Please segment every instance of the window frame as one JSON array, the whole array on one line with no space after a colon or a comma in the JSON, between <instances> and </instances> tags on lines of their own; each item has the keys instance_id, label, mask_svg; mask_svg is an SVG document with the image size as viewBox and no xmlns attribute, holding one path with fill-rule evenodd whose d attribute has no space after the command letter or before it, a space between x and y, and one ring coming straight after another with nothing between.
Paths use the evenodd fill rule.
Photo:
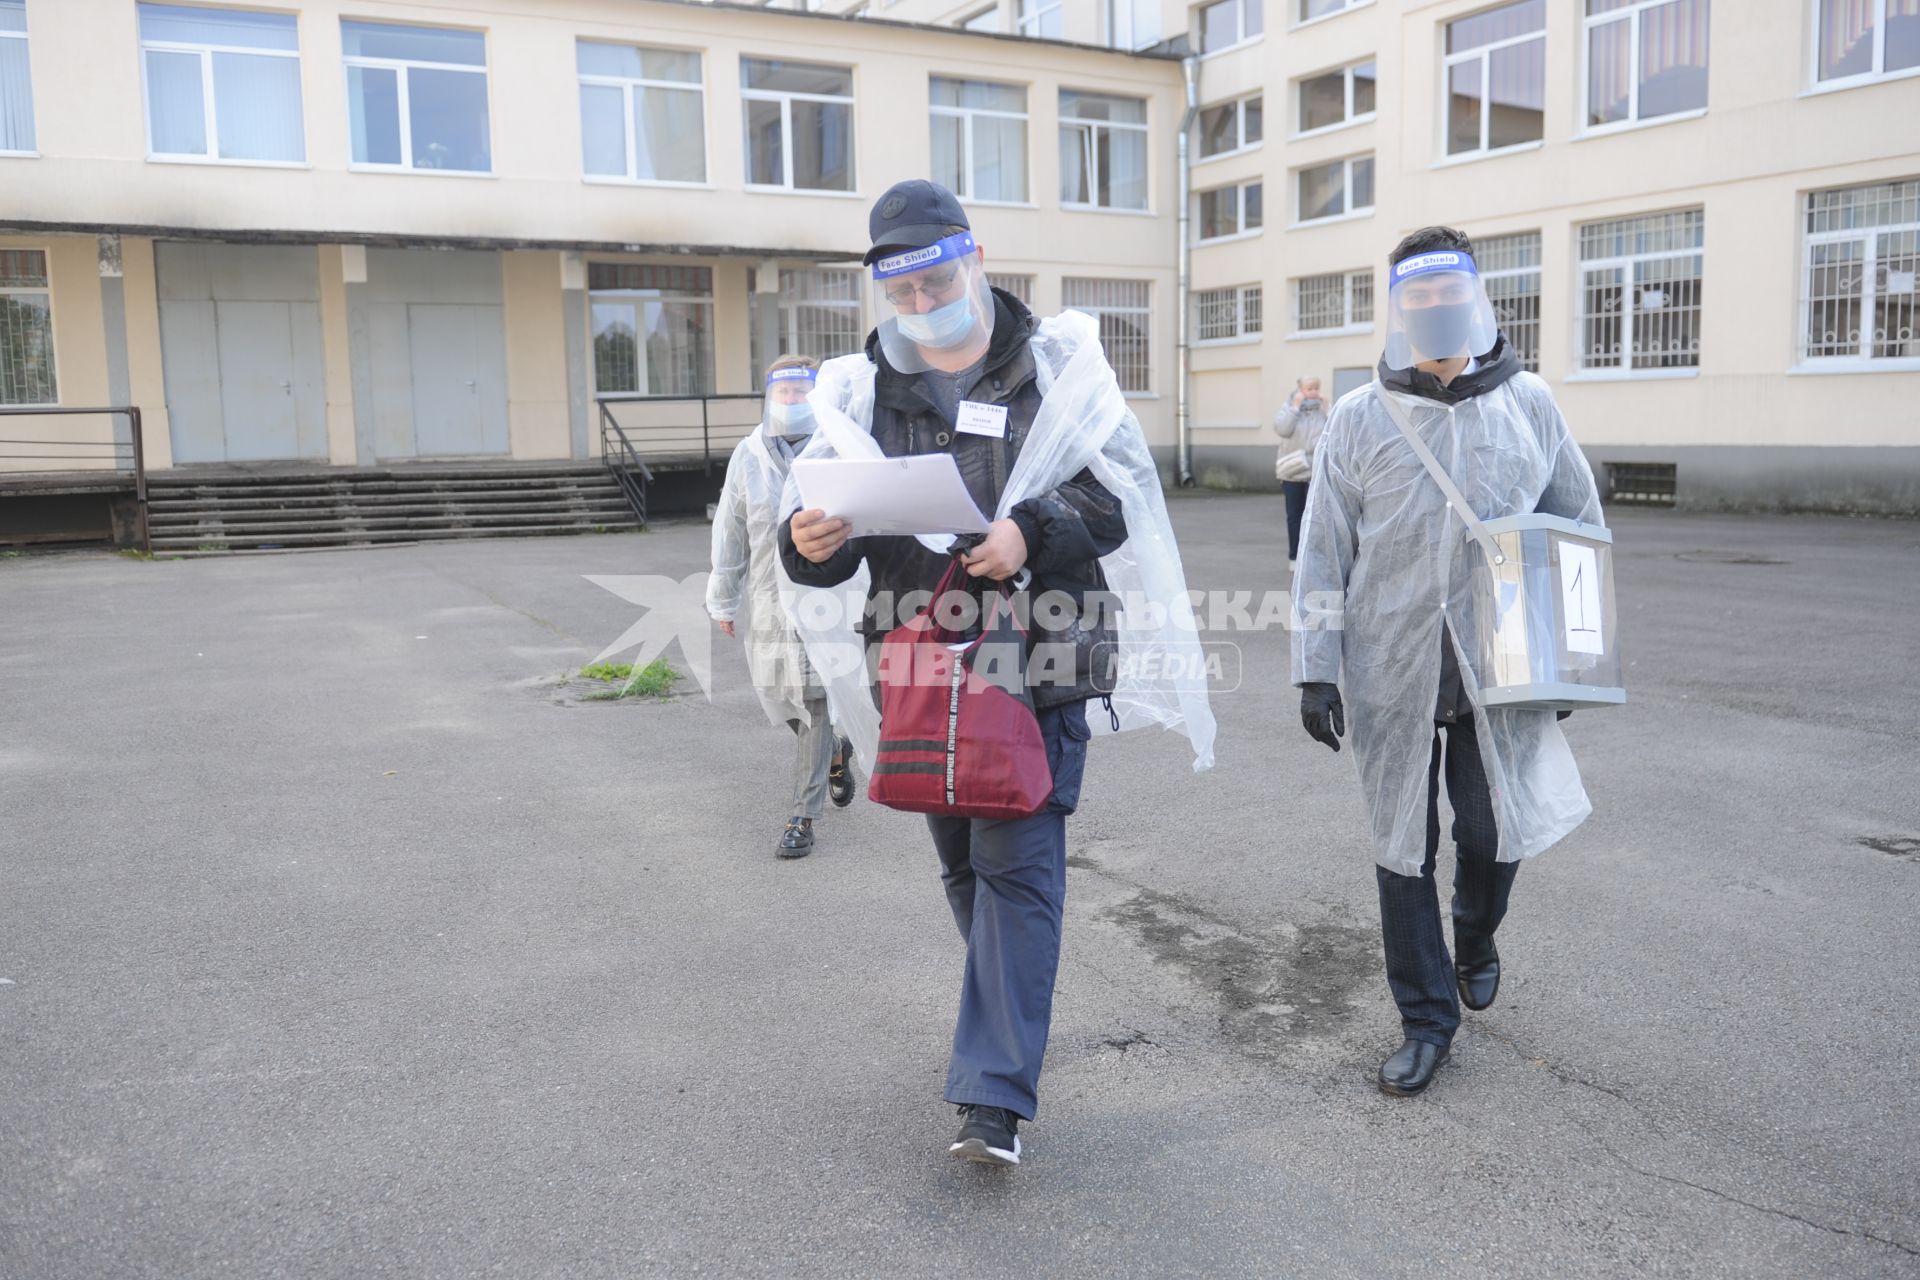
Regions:
<instances>
[{"instance_id":1,"label":"window frame","mask_svg":"<svg viewBox=\"0 0 1920 1280\"><path fill-rule=\"evenodd\" d=\"M576 84L621 88L626 156L626 177L586 173L584 135L582 140L581 157L583 181L587 184L712 190L712 131L708 126L708 64L705 50L576 37L576 51L580 44L604 44L661 52L693 55L699 59L700 77L699 82L669 81L601 75L576 71ZM663 89L695 93L700 99L700 117L702 128L702 169L705 176L698 181L636 177L638 147L634 114L635 92L640 89Z\"/></svg>"},{"instance_id":2,"label":"window frame","mask_svg":"<svg viewBox=\"0 0 1920 1280\"><path fill-rule=\"evenodd\" d=\"M1150 278L1134 278L1079 276L1062 278L1061 284L1062 310L1079 310L1095 319L1097 332L1100 319L1108 312L1140 317L1146 343L1144 365L1146 384L1143 388L1129 389L1120 381L1123 398L1156 399L1154 371L1153 282ZM1110 285L1115 284L1139 285L1145 289L1145 301L1140 305L1075 304L1065 301L1076 284ZM1123 377L1120 366L1115 366L1116 378Z\"/></svg>"},{"instance_id":3,"label":"window frame","mask_svg":"<svg viewBox=\"0 0 1920 1280\"><path fill-rule=\"evenodd\" d=\"M1103 33L1107 47L1128 52L1138 52L1161 43L1157 0L1102 0ZM1153 38L1143 41L1140 36L1141 24L1137 21L1143 10L1153 16ZM1122 23L1118 18L1122 9L1126 12L1126 23ZM1120 38L1122 25L1127 28L1124 41Z\"/></svg>"},{"instance_id":4,"label":"window frame","mask_svg":"<svg viewBox=\"0 0 1920 1280\"><path fill-rule=\"evenodd\" d=\"M1015 11L1015 34L1024 38L1064 40L1064 0L1016 0ZM1037 28L1043 25L1049 16L1058 16L1061 27L1060 35L1047 35L1037 30L1029 30L1030 25ZM1027 12L1028 4L1032 4L1032 12Z\"/></svg>"},{"instance_id":5,"label":"window frame","mask_svg":"<svg viewBox=\"0 0 1920 1280\"><path fill-rule=\"evenodd\" d=\"M1265 138L1264 90L1200 107L1195 113L1192 166L1207 164L1256 151L1263 147ZM1233 107L1235 121L1236 145L1228 150L1205 155L1200 154L1203 135L1202 120L1206 113L1223 107ZM1262 104L1262 137L1251 142L1247 141L1247 106L1256 101Z\"/></svg>"},{"instance_id":6,"label":"window frame","mask_svg":"<svg viewBox=\"0 0 1920 1280\"><path fill-rule=\"evenodd\" d=\"M1264 307L1263 284L1256 282L1193 291L1194 316L1192 345L1196 347L1214 347L1256 344L1264 339ZM1231 292L1232 296L1234 332L1226 336L1209 338L1200 336L1202 326L1200 316L1203 295ZM1247 328L1249 295L1254 300L1255 328Z\"/></svg>"},{"instance_id":7,"label":"window frame","mask_svg":"<svg viewBox=\"0 0 1920 1280\"><path fill-rule=\"evenodd\" d=\"M1497 148L1489 147L1491 124L1491 59L1493 53L1536 41L1540 43L1543 65L1545 60L1546 35L1545 12L1541 28L1537 31L1506 38L1450 55L1446 50L1446 33L1455 23L1487 14L1524 0L1503 0L1505 2L1446 20L1441 29L1441 71L1438 84L1440 105L1436 118L1439 133L1438 148L1441 163L1460 163L1538 148L1544 144L1545 122L1543 113L1541 137ZM1472 61L1480 61L1480 145L1473 150L1449 152L1450 130L1448 121L1451 75L1454 67Z\"/></svg>"},{"instance_id":8,"label":"window frame","mask_svg":"<svg viewBox=\"0 0 1920 1280\"><path fill-rule=\"evenodd\" d=\"M1296 16L1300 11L1300 6L1305 0L1287 0L1290 16L1288 30L1291 31L1329 21L1345 16L1353 11L1373 4L1376 0L1346 0L1342 7L1330 13L1303 19Z\"/></svg>"},{"instance_id":9,"label":"window frame","mask_svg":"<svg viewBox=\"0 0 1920 1280\"><path fill-rule=\"evenodd\" d=\"M1573 223L1574 249L1574 305L1573 358L1567 381L1598 381L1692 377L1700 374L1700 353L1695 351L1693 365L1635 365L1637 353L1633 343L1633 321L1638 312L1632 305L1632 269L1635 263L1696 256L1701 260L1697 278L1703 289L1706 271L1705 252L1705 204L1700 204L1584 220ZM1607 223L1626 222L1692 212L1700 213L1700 244L1693 248L1585 258L1580 243L1586 227ZM1589 365L1585 327L1592 318L1587 311L1587 272L1607 268L1621 269L1621 305L1618 322L1627 342L1618 365ZM1696 309L1696 337L1703 337L1705 311L1703 305Z\"/></svg>"},{"instance_id":10,"label":"window frame","mask_svg":"<svg viewBox=\"0 0 1920 1280\"><path fill-rule=\"evenodd\" d=\"M741 52L740 101L775 101L780 103L783 184L756 183L751 180L752 150L743 137L742 158L745 170L743 190L750 192L837 198L860 198L859 184L861 171L858 155L857 98L857 70L854 66L796 58ZM848 108L847 152L850 171L850 185L847 190L794 186L792 104L796 101L841 104ZM785 63L828 68L846 72L853 89L845 96L748 88L744 64L749 61ZM742 127L744 132L747 112L742 111Z\"/></svg>"},{"instance_id":11,"label":"window frame","mask_svg":"<svg viewBox=\"0 0 1920 1280\"><path fill-rule=\"evenodd\" d=\"M0 244L0 252L23 252L38 253L42 258L46 284L42 286L22 286L0 285L0 297L20 294L45 295L47 302L47 342L52 355L50 363L52 398L44 401L8 401L0 398L0 406L30 408L59 407L63 402L60 395L57 301L52 280L53 258L51 244L36 242L23 244Z\"/></svg>"},{"instance_id":12,"label":"window frame","mask_svg":"<svg viewBox=\"0 0 1920 1280\"><path fill-rule=\"evenodd\" d=\"M1001 15L1001 6L996 3L960 17L954 23L955 29L971 32L977 34L1007 34L1002 30ZM978 27L971 25L987 17L992 17L994 25L990 28Z\"/></svg>"},{"instance_id":13,"label":"window frame","mask_svg":"<svg viewBox=\"0 0 1920 1280\"><path fill-rule=\"evenodd\" d=\"M491 45L484 29L468 27L342 17L339 22L417 30L451 31L482 36L482 64L446 63L342 54L342 70L348 121L348 170L354 172L405 174L455 178L495 178L491 132L494 109L492 98ZM481 75L487 101L488 169L425 168L414 166L410 91L411 67L429 70L450 71ZM396 164L356 161L352 159L352 127L353 95L351 71L353 67L392 70L396 73L396 105L401 161Z\"/></svg>"},{"instance_id":14,"label":"window frame","mask_svg":"<svg viewBox=\"0 0 1920 1280\"><path fill-rule=\"evenodd\" d=\"M1291 292L1290 329L1286 340L1308 340L1335 337L1371 334L1376 329L1377 299L1369 295L1369 317L1363 321L1355 320L1355 284L1364 277L1371 290L1375 281L1372 268L1357 268L1339 272L1325 272L1310 276L1290 278ZM1300 287L1305 281L1325 279L1336 274L1341 278L1342 322L1339 326L1314 329L1301 329Z\"/></svg>"},{"instance_id":15,"label":"window frame","mask_svg":"<svg viewBox=\"0 0 1920 1280\"><path fill-rule=\"evenodd\" d=\"M933 119L941 117L962 119L962 153L961 176L966 179L967 191L955 189L954 194L964 204L992 207L1035 208L1031 111L1031 86L1012 82L982 80L975 77L939 76L929 74L928 84L930 129ZM998 200L981 198L972 194L974 151L974 120L976 116L1020 121L1025 139L1025 169L1022 183L1027 198L1020 200ZM946 80L963 85L970 83L988 84L1002 88L1014 88L1029 96L1027 110L1017 112L996 109L934 104L931 100L934 80Z\"/></svg>"},{"instance_id":16,"label":"window frame","mask_svg":"<svg viewBox=\"0 0 1920 1280\"><path fill-rule=\"evenodd\" d=\"M1801 254L1793 371L1800 372L1891 372L1920 370L1920 356L1894 356L1876 357L1871 354L1872 328L1870 321L1878 295L1874 269L1879 260L1878 243L1882 235L1911 233L1920 239L1920 217L1912 222L1886 223L1818 232L1807 230L1811 201L1820 194L1920 181L1920 174L1913 178L1899 178L1810 189L1800 194ZM1865 251L1861 259L1861 290L1857 297L1862 321L1860 347L1853 354L1816 356L1807 354L1814 302L1810 285L1813 268L1813 250L1816 244L1844 243L1848 241L1865 241Z\"/></svg>"},{"instance_id":17,"label":"window frame","mask_svg":"<svg viewBox=\"0 0 1920 1280\"><path fill-rule=\"evenodd\" d=\"M294 30L296 47L291 50L148 39L138 32L139 11L148 6L136 3L136 34L138 47L146 158L149 163L189 164L296 169L311 168L307 155L304 112L304 72L296 18ZM300 113L301 158L297 160L260 160L227 158L219 155L218 118L212 57L217 53L291 59L296 65L295 104ZM204 153L158 151L154 145L152 100L149 79L149 52L195 54L199 56L204 129L208 150ZM287 16L272 10L241 10L237 11ZM196 4L183 4L175 7L207 8Z\"/></svg>"},{"instance_id":18,"label":"window frame","mask_svg":"<svg viewBox=\"0 0 1920 1280\"><path fill-rule=\"evenodd\" d=\"M1872 63L1878 69L1829 80L1820 79L1820 31L1823 7L1833 0L1811 0L1810 9L1811 20L1807 35L1808 75L1805 95L1839 91L1920 76L1920 65L1888 71L1884 70L1887 0L1875 0L1875 31Z\"/></svg>"},{"instance_id":19,"label":"window frame","mask_svg":"<svg viewBox=\"0 0 1920 1280\"><path fill-rule=\"evenodd\" d=\"M585 291L587 352L590 399L641 399L654 396L686 398L713 394L718 384L717 297L713 284L713 269L710 265L588 258L584 264L588 277ZM630 391L608 391L599 384L600 364L595 346L594 308L598 305L627 304L634 310L637 360L636 369L650 383L651 367L645 356L646 329L640 322L646 302L696 303L706 306L707 336L706 366L701 388L688 392L655 392L645 389ZM590 275L594 265L654 267L681 267L696 265L708 272L709 290L704 294L680 290L593 289ZM610 299L608 303L596 304L596 298Z\"/></svg>"},{"instance_id":20,"label":"window frame","mask_svg":"<svg viewBox=\"0 0 1920 1280\"><path fill-rule=\"evenodd\" d=\"M777 352L762 352L757 324L751 327L749 344L751 357L750 378L753 383L762 382L767 364L779 353L812 354L823 361L858 348L869 327L866 310L869 294L865 273L859 268L842 268L819 263L779 263L775 297ZM802 336L801 311L804 307L850 315L845 344L825 353L810 352ZM845 298L823 297L808 293L805 286L826 282L828 275L837 275L850 296ZM757 273L765 267L749 267L750 297L759 281Z\"/></svg>"},{"instance_id":21,"label":"window frame","mask_svg":"<svg viewBox=\"0 0 1920 1280\"><path fill-rule=\"evenodd\" d=\"M34 93L34 78L32 74L32 21L29 10L23 6L22 13L27 29L19 31L0 30L0 39L18 39L28 50L27 93L30 109L30 126L33 132L33 146L28 149L0 148L0 158L39 158L41 154L38 148L38 130L39 108Z\"/></svg>"},{"instance_id":22,"label":"window frame","mask_svg":"<svg viewBox=\"0 0 1920 1280\"><path fill-rule=\"evenodd\" d=\"M1531 364L1512 341L1513 335L1503 326L1501 331L1507 335L1524 370L1538 374L1544 327L1544 235L1538 229L1524 229L1476 238L1476 261L1483 284L1488 282L1532 276L1534 306L1532 358ZM1487 246L1505 240L1518 239L1532 236L1540 260L1531 265L1488 267L1485 262L1484 252ZM1490 297L1494 290L1489 289L1490 300L1497 309L1499 304Z\"/></svg>"},{"instance_id":23,"label":"window frame","mask_svg":"<svg viewBox=\"0 0 1920 1280\"><path fill-rule=\"evenodd\" d=\"M1196 51L1198 59L1203 61L1245 48L1261 42L1266 32L1264 0L1206 0L1192 7L1190 47ZM1224 4L1233 4L1236 17L1236 38L1230 43L1213 50L1202 50L1205 12ZM1247 34L1247 16L1249 9L1258 8L1261 15L1260 30L1251 36Z\"/></svg>"},{"instance_id":24,"label":"window frame","mask_svg":"<svg viewBox=\"0 0 1920 1280\"><path fill-rule=\"evenodd\" d=\"M1608 136L1621 132L1702 118L1708 110L1708 105L1643 119L1639 110L1642 82L1640 24L1641 16L1650 9L1677 2L1673 0L1624 0L1623 7L1598 14L1586 13L1586 0L1582 0L1578 113L1579 125L1573 140ZM1599 125L1589 123L1591 108L1591 66L1592 36L1595 28L1622 22L1629 23L1628 43L1632 70L1629 87L1629 113L1625 119ZM1709 7L1708 71L1711 76L1712 55L1710 11Z\"/></svg>"},{"instance_id":25,"label":"window frame","mask_svg":"<svg viewBox=\"0 0 1920 1280\"><path fill-rule=\"evenodd\" d=\"M1193 241L1194 247L1211 246L1258 237L1264 230L1264 180L1260 176L1193 192L1196 207L1192 214L1196 233L1201 222L1198 206L1203 197L1227 190L1235 192L1235 221L1236 230L1225 235L1201 238L1198 233ZM1262 187L1262 224L1249 228L1247 224L1247 191L1254 187Z\"/></svg>"},{"instance_id":26,"label":"window frame","mask_svg":"<svg viewBox=\"0 0 1920 1280\"><path fill-rule=\"evenodd\" d=\"M1370 56L1345 65L1295 77L1289 82L1292 89L1291 104L1296 128L1288 139L1294 141L1318 137L1376 121L1378 112L1378 56ZM1332 124L1319 126L1309 130L1299 129L1303 115L1300 95L1306 83L1339 73L1343 79L1343 119ZM1375 66L1375 79L1376 109L1361 115L1354 113L1356 70L1367 65Z\"/></svg>"},{"instance_id":27,"label":"window frame","mask_svg":"<svg viewBox=\"0 0 1920 1280\"><path fill-rule=\"evenodd\" d=\"M1151 140L1151 100L1101 91L1075 89L1061 85L1056 91L1056 128L1063 131L1072 127L1083 131L1082 136L1090 140L1098 129L1120 129L1136 131L1146 138L1145 188L1142 206L1136 208L1117 205L1070 201L1062 197L1060 207L1066 211L1128 214L1138 216L1152 216L1154 191ZM1058 108L1058 94L1070 92L1092 97L1113 98L1139 102L1146 118L1137 123L1100 120L1068 115ZM1088 155L1089 191L1096 195L1101 185L1097 160L1099 148L1095 144Z\"/></svg>"},{"instance_id":28,"label":"window frame","mask_svg":"<svg viewBox=\"0 0 1920 1280\"><path fill-rule=\"evenodd\" d=\"M1289 229L1316 227L1372 216L1377 209L1379 169L1375 151L1365 151L1296 167L1291 170L1290 188L1293 206L1293 220L1289 225ZM1343 212L1310 219L1302 219L1300 181L1305 172L1338 163L1343 166ZM1353 169L1355 162L1363 158L1374 162L1374 202L1362 208L1355 208L1353 202Z\"/></svg>"}]
</instances>

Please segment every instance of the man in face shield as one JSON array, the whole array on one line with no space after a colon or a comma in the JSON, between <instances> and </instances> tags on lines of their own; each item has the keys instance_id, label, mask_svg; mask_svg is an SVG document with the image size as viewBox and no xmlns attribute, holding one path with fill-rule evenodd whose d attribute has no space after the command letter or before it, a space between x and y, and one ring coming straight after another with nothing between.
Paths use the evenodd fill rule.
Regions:
<instances>
[{"instance_id":1,"label":"man in face shield","mask_svg":"<svg viewBox=\"0 0 1920 1280\"><path fill-rule=\"evenodd\" d=\"M1039 814L997 822L930 814L928 823L952 914L968 947L945 1097L960 1107L964 1124L948 1150L960 1157L996 1164L1019 1163L1018 1123L1034 1117L1061 939L1066 864L1065 817L1077 808L1089 730L1084 702L1113 688L1098 666L1112 654L1111 627L1088 616L1083 604L1106 588L1099 560L1125 542L1128 528L1119 501L1085 468L1057 487L1017 503L981 537L955 543L973 591L1020 578L1028 591L1075 605L1066 617L1033 609L1029 648L1047 647L1048 664L1029 658L1031 691L1053 783L1052 795ZM889 189L871 211L870 267L880 321L865 350L874 367L871 439L886 456L948 452L979 509L993 513L1043 402L1031 340L1037 321L1018 299L987 284L984 256L954 195L931 181L913 180ZM783 565L798 584L828 587L847 581L864 561L871 575L867 637L875 641L903 618L871 616L877 602L899 601L934 588L951 561L910 537L849 536L847 523L815 509L796 512L780 532ZM1033 683L1033 672L1047 665L1057 677ZM1015 599L1016 617L1029 614L1025 602Z\"/></svg>"},{"instance_id":2,"label":"man in face shield","mask_svg":"<svg viewBox=\"0 0 1920 1280\"><path fill-rule=\"evenodd\" d=\"M1495 941L1520 861L1551 847L1591 811L1553 711L1476 705L1479 684L1467 655L1480 652L1472 575L1486 571L1459 515L1413 445L1419 439L1481 520L1539 512L1597 524L1603 519L1592 475L1544 381L1523 370L1497 325L1465 234L1433 226L1409 235L1391 253L1386 344L1375 382L1340 399L1317 451L1293 596L1303 624L1293 635L1293 682L1302 689L1302 722L1313 737L1338 752L1348 725L1372 832L1389 985L1401 1013L1405 1043L1379 1069L1379 1086L1389 1094L1416 1095L1445 1061L1464 1005L1477 1011L1494 1003L1502 969ZM1444 937L1433 870L1440 841L1439 796L1444 778L1456 851L1451 958Z\"/></svg>"}]
</instances>

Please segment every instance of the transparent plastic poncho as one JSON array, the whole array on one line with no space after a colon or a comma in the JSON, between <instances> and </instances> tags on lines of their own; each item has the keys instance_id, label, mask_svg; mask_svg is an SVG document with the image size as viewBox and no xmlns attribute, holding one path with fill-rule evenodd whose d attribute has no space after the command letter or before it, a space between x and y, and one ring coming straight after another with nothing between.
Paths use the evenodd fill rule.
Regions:
<instances>
[{"instance_id":1,"label":"transparent plastic poncho","mask_svg":"<svg viewBox=\"0 0 1920 1280\"><path fill-rule=\"evenodd\" d=\"M1293 682L1338 682L1379 865L1403 875L1419 875L1425 859L1429 775L1440 674L1443 625L1450 630L1463 685L1475 708L1476 732L1499 832L1498 860L1515 861L1540 854L1578 826L1592 812L1575 761L1552 711L1482 706L1471 656L1481 651L1471 574L1483 572L1481 551L1376 396L1395 394L1418 432L1482 520L1540 511L1598 525L1604 522L1592 473L1544 381L1524 372L1484 394L1450 405L1369 385L1343 396L1317 449L1294 585Z\"/></svg>"},{"instance_id":2,"label":"transparent plastic poncho","mask_svg":"<svg viewBox=\"0 0 1920 1280\"><path fill-rule=\"evenodd\" d=\"M1072 311L1038 322L1031 342L1043 403L1024 441L992 519L1006 518L1015 504L1048 492L1087 468L1123 505L1128 541L1100 561L1110 590L1117 598L1118 680L1111 700L1122 731L1155 725L1188 738L1196 772L1212 766L1215 725L1207 697L1204 660L1178 549L1150 451L1099 343L1094 319ZM859 622L868 579L863 567L856 580L831 588L791 588L790 607L814 669L825 687L834 721L870 770L877 749L880 717L871 695ZM875 458L883 455L870 433L876 368L864 354L828 361L811 396L818 427L802 458ZM781 509L789 516L801 506L797 488L789 478ZM943 555L953 540L945 534L920 539ZM1088 717L1097 732L1111 729L1107 716Z\"/></svg>"}]
</instances>

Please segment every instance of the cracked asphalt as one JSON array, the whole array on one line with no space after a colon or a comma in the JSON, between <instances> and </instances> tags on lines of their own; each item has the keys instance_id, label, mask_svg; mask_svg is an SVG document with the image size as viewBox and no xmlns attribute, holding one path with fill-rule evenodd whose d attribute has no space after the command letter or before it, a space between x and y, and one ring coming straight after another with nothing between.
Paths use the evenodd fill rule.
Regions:
<instances>
[{"instance_id":1,"label":"cracked asphalt","mask_svg":"<svg viewBox=\"0 0 1920 1280\"><path fill-rule=\"evenodd\" d=\"M860 803L823 820L815 857L776 862L790 739L764 722L737 647L715 633L716 690L649 705L574 703L559 682L632 624L639 611L581 576L699 571L708 529L171 563L72 553L0 561L0 1277L1189 1276L1919 1276L1920 838L1919 523L1616 512L1631 703L1568 722L1597 812L1578 833L1521 871L1501 945L1508 969L1498 1005L1467 1020L1450 1064L1421 1099L1384 1098L1370 1076L1399 1037L1380 967L1374 887L1352 766L1301 733L1280 632L1238 634L1243 678L1217 696L1219 768L1192 776L1181 741L1155 733L1096 738L1070 843L1068 926L1040 1114L1017 1172L960 1165L942 1154L956 1120L939 1099L962 958L919 820ZM1171 503L1193 586L1258 591L1285 583L1278 497L1210 496Z\"/></svg>"}]
</instances>

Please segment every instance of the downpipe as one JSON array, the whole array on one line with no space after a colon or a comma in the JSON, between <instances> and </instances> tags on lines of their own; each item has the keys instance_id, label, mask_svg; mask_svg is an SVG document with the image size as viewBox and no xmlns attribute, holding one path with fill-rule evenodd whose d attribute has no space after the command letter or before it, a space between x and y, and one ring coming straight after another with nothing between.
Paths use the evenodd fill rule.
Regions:
<instances>
[{"instance_id":1,"label":"downpipe","mask_svg":"<svg viewBox=\"0 0 1920 1280\"><path fill-rule=\"evenodd\" d=\"M1177 286L1177 358L1176 401L1177 441L1176 483L1181 489L1194 486L1191 452L1191 215L1191 133L1198 109L1198 58L1191 53L1182 59L1185 91L1185 110L1177 136L1178 198L1177 217L1178 253Z\"/></svg>"}]
</instances>

